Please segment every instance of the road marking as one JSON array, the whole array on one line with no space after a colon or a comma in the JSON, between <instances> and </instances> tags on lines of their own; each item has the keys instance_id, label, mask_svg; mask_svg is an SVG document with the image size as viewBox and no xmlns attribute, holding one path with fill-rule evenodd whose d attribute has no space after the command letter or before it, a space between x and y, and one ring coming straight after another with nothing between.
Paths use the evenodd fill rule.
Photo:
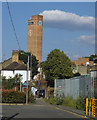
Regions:
<instances>
[{"instance_id":1,"label":"road marking","mask_svg":"<svg viewBox=\"0 0 97 120\"><path fill-rule=\"evenodd\" d=\"M45 106L47 105L31 105L34 106L39 106L48 107L46 106L54 108L58 110L59 110L73 114L77 116L83 117L84 118L88 118L86 116L82 115L80 115L76 113L66 110L59 108L55 106L49 105Z\"/></svg>"},{"instance_id":2,"label":"road marking","mask_svg":"<svg viewBox=\"0 0 97 120\"><path fill-rule=\"evenodd\" d=\"M58 110L59 110L70 113L75 115L78 116L85 118L88 118L86 116L82 115L80 115L76 113L66 110L56 107L54 107Z\"/></svg>"},{"instance_id":3,"label":"road marking","mask_svg":"<svg viewBox=\"0 0 97 120\"><path fill-rule=\"evenodd\" d=\"M27 105L25 104L12 104L2 103L4 104L0 103L0 105Z\"/></svg>"}]
</instances>

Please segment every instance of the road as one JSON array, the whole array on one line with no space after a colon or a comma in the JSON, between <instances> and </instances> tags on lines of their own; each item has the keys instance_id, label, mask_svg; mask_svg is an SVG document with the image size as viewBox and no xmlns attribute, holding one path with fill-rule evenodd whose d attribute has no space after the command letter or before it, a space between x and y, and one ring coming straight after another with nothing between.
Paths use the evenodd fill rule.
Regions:
<instances>
[{"instance_id":1,"label":"road","mask_svg":"<svg viewBox=\"0 0 97 120\"><path fill-rule=\"evenodd\" d=\"M3 105L2 107L3 113L3 117L6 118L11 118L9 119L18 118L28 118L26 119L31 118L83 118L83 117L77 114L75 114L72 112L67 111L59 108L55 106L49 105L42 101L43 100L38 99L36 102L36 104L22 105Z\"/></svg>"}]
</instances>

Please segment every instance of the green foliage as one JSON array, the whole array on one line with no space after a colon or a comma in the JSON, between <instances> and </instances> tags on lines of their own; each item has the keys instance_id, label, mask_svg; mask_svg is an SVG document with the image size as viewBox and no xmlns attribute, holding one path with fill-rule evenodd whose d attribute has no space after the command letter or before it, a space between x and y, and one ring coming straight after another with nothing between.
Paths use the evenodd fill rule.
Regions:
<instances>
[{"instance_id":1,"label":"green foliage","mask_svg":"<svg viewBox=\"0 0 97 120\"><path fill-rule=\"evenodd\" d=\"M26 103L26 93L24 92L10 91L11 92L7 91L9 92L2 92L2 103ZM29 91L28 97L28 101L29 103L33 103L35 100L33 94L30 92Z\"/></svg>"},{"instance_id":2,"label":"green foliage","mask_svg":"<svg viewBox=\"0 0 97 120\"><path fill-rule=\"evenodd\" d=\"M29 52L19 51L19 60L21 60L25 63L23 64L27 64L28 60L28 54L29 56L29 68L31 65L30 66L31 61L30 63L31 55L31 53ZM38 61L34 55L32 55L32 79L34 76L35 75L39 74L38 73Z\"/></svg>"},{"instance_id":3,"label":"green foliage","mask_svg":"<svg viewBox=\"0 0 97 120\"><path fill-rule=\"evenodd\" d=\"M64 106L69 106L67 107L74 108L75 110L76 106L76 100L73 99L68 97L69 98L64 98L62 106L63 105Z\"/></svg>"},{"instance_id":4,"label":"green foliage","mask_svg":"<svg viewBox=\"0 0 97 120\"><path fill-rule=\"evenodd\" d=\"M70 97L64 97L60 96L60 97L57 96L53 98L49 98L48 100L44 100L50 104L56 105L60 105L69 107L74 109L78 109L85 110L85 98L83 97L79 97L76 99L74 99Z\"/></svg>"},{"instance_id":5,"label":"green foliage","mask_svg":"<svg viewBox=\"0 0 97 120\"><path fill-rule=\"evenodd\" d=\"M4 85L4 88L7 89L13 89L11 88L15 87L15 83L14 78L9 77L9 79L6 79L6 77L2 77L2 85Z\"/></svg>"},{"instance_id":6,"label":"green foliage","mask_svg":"<svg viewBox=\"0 0 97 120\"><path fill-rule=\"evenodd\" d=\"M78 72L76 73L75 74L74 72L73 77L81 76L82 75Z\"/></svg>"},{"instance_id":7,"label":"green foliage","mask_svg":"<svg viewBox=\"0 0 97 120\"><path fill-rule=\"evenodd\" d=\"M25 103L26 98L26 94L24 93L22 93L13 91L11 92L2 92L2 103Z\"/></svg>"},{"instance_id":8,"label":"green foliage","mask_svg":"<svg viewBox=\"0 0 97 120\"><path fill-rule=\"evenodd\" d=\"M92 59L97 57L97 55L91 55L89 58L90 61L92 61L94 60Z\"/></svg>"},{"instance_id":9,"label":"green foliage","mask_svg":"<svg viewBox=\"0 0 97 120\"><path fill-rule=\"evenodd\" d=\"M62 105L64 100L64 99L61 95L60 97L56 97L56 104L58 105Z\"/></svg>"},{"instance_id":10,"label":"green foliage","mask_svg":"<svg viewBox=\"0 0 97 120\"><path fill-rule=\"evenodd\" d=\"M58 49L56 49L52 51L48 54L47 60L42 63L43 72L45 73L46 79L48 81L48 85L53 86L54 86L54 79L63 79L72 77L73 75L71 67L72 64L69 58L65 55L63 51L62 52Z\"/></svg>"},{"instance_id":11,"label":"green foliage","mask_svg":"<svg viewBox=\"0 0 97 120\"><path fill-rule=\"evenodd\" d=\"M50 104L55 105L56 105L56 98L51 98L47 100L47 99L44 100Z\"/></svg>"},{"instance_id":12,"label":"green foliage","mask_svg":"<svg viewBox=\"0 0 97 120\"><path fill-rule=\"evenodd\" d=\"M76 99L76 108L79 109L85 110L86 105L85 104L86 98L84 97L80 97Z\"/></svg>"},{"instance_id":13,"label":"green foliage","mask_svg":"<svg viewBox=\"0 0 97 120\"><path fill-rule=\"evenodd\" d=\"M34 103L35 101L34 95L33 95L31 91L30 90L28 94L29 98L28 96L28 102L30 103Z\"/></svg>"},{"instance_id":14,"label":"green foliage","mask_svg":"<svg viewBox=\"0 0 97 120\"><path fill-rule=\"evenodd\" d=\"M16 85L19 89L21 80L22 75L21 74L17 74L12 78L13 77L9 77L7 80L5 76L2 76L2 85L3 85L5 89L11 89L15 87Z\"/></svg>"},{"instance_id":15,"label":"green foliage","mask_svg":"<svg viewBox=\"0 0 97 120\"><path fill-rule=\"evenodd\" d=\"M94 60L92 59L97 57L96 53L95 55L90 55L89 57L85 57L85 58L89 58L89 61L92 61L97 62L97 60Z\"/></svg>"}]
</instances>

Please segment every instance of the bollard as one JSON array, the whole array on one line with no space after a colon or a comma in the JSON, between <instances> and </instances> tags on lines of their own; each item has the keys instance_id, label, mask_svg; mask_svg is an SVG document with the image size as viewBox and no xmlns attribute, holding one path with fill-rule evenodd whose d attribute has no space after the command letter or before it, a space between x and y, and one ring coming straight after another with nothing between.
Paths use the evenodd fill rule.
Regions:
<instances>
[{"instance_id":1,"label":"bollard","mask_svg":"<svg viewBox=\"0 0 97 120\"><path fill-rule=\"evenodd\" d=\"M86 98L86 116L88 113L88 98Z\"/></svg>"},{"instance_id":2,"label":"bollard","mask_svg":"<svg viewBox=\"0 0 97 120\"><path fill-rule=\"evenodd\" d=\"M92 116L93 116L94 104L94 99L92 99Z\"/></svg>"},{"instance_id":3,"label":"bollard","mask_svg":"<svg viewBox=\"0 0 97 120\"><path fill-rule=\"evenodd\" d=\"M91 114L91 100L90 98L89 109L89 117Z\"/></svg>"},{"instance_id":4,"label":"bollard","mask_svg":"<svg viewBox=\"0 0 97 120\"><path fill-rule=\"evenodd\" d=\"M93 115L95 118L95 114L96 104L95 99L93 99Z\"/></svg>"}]
</instances>

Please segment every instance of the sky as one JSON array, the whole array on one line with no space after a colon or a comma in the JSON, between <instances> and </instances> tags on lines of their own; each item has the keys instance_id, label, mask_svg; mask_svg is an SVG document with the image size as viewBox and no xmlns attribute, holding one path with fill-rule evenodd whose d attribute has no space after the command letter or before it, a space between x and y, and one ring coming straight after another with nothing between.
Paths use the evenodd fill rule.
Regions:
<instances>
[{"instance_id":1,"label":"sky","mask_svg":"<svg viewBox=\"0 0 97 120\"><path fill-rule=\"evenodd\" d=\"M43 15L43 39L42 60L46 60L47 55L53 50L57 48L64 52L71 60L75 60L79 57L91 56L89 55L94 54L95 54L95 19L94 21L95 13L95 3L93 2L10 2L9 4L11 12L12 17L16 31L21 49L25 51L27 51L27 20L29 20L30 19L32 15ZM10 58L12 54L12 50L18 50L18 45L14 35L10 19L6 2L3 2L2 5L2 56L3 60Z\"/></svg>"}]
</instances>

